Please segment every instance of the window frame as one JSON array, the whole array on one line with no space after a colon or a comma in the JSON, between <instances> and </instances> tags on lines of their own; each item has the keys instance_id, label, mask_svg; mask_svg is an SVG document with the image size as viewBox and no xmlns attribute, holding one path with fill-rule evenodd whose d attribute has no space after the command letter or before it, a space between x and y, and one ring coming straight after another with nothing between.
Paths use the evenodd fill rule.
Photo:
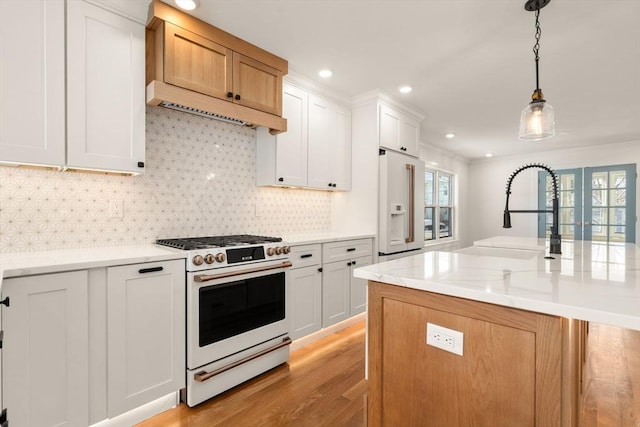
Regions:
<instances>
[{"instance_id":1,"label":"window frame","mask_svg":"<svg viewBox=\"0 0 640 427\"><path fill-rule=\"evenodd\" d=\"M426 213L427 209L433 209L433 218L437 218L440 224L441 209L449 209L449 222L447 225L448 236L441 236L440 226L438 232L434 233L433 226L434 221L432 218L431 239L427 239L426 232L426 224L424 230L424 241L425 245L430 245L454 241L456 236L457 222L456 189L457 175L452 172L432 167L425 166L425 173L424 177L425 189L425 200L423 208L425 212L425 223L427 219ZM440 177L445 176L449 178L449 191L448 200L449 204L440 204ZM427 204L428 198L426 194L427 190L427 173L433 174L433 179L432 198L433 204Z\"/></svg>"}]
</instances>

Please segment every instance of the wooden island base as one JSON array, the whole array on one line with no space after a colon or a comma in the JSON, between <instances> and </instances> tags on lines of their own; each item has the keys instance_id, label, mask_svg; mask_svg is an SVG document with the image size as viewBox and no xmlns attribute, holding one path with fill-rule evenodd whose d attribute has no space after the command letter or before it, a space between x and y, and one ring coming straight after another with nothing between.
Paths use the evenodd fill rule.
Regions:
<instances>
[{"instance_id":1,"label":"wooden island base","mask_svg":"<svg viewBox=\"0 0 640 427\"><path fill-rule=\"evenodd\" d=\"M585 326L584 322L453 297L392 285L369 281L368 346L369 388L367 402L368 426L499 426L578 427ZM428 322L464 333L463 357L426 344Z\"/></svg>"}]
</instances>

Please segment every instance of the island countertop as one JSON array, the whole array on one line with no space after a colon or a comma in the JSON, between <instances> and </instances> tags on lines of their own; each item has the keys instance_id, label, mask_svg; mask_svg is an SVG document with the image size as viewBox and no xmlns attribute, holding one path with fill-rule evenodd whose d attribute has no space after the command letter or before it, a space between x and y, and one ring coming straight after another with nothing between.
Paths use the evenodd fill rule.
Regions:
<instances>
[{"instance_id":1,"label":"island countertop","mask_svg":"<svg viewBox=\"0 0 640 427\"><path fill-rule=\"evenodd\" d=\"M633 244L622 244L592 242L588 241L562 242L562 255L552 255L555 259L546 259L545 240L507 237L498 237L476 242L470 247L454 252L429 252L355 269L354 277L509 307L575 319L603 323L640 331L640 248Z\"/></svg>"}]
</instances>

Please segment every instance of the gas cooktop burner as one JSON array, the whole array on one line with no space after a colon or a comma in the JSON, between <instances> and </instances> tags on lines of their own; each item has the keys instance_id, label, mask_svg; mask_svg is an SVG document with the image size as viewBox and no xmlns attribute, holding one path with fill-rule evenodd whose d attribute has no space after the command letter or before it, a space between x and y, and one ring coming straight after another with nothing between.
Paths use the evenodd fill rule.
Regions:
<instances>
[{"instance_id":1,"label":"gas cooktop burner","mask_svg":"<svg viewBox=\"0 0 640 427\"><path fill-rule=\"evenodd\" d=\"M216 236L206 237L184 238L162 239L156 240L156 243L162 245L183 250L191 250L213 248L262 244L282 241L281 238L263 236L247 235L231 235L227 236Z\"/></svg>"}]
</instances>

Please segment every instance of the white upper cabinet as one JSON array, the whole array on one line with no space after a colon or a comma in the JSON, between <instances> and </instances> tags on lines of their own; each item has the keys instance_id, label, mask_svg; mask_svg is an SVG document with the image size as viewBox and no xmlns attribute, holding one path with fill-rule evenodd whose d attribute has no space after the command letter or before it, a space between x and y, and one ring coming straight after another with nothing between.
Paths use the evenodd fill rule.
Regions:
<instances>
[{"instance_id":1,"label":"white upper cabinet","mask_svg":"<svg viewBox=\"0 0 640 427\"><path fill-rule=\"evenodd\" d=\"M0 14L3 18L0 32L0 162L63 166L65 161L65 87L64 0L41 0L35 1L13 0L1 0L0 5Z\"/></svg>"},{"instance_id":2,"label":"white upper cabinet","mask_svg":"<svg viewBox=\"0 0 640 427\"><path fill-rule=\"evenodd\" d=\"M4 18L0 31L0 138L0 163L11 163L139 173L144 172L145 138L145 88L144 84L145 32L144 25L83 1L42 0L26 1L1 0L0 13ZM65 3L67 11L65 28Z\"/></svg>"},{"instance_id":3,"label":"white upper cabinet","mask_svg":"<svg viewBox=\"0 0 640 427\"><path fill-rule=\"evenodd\" d=\"M259 128L257 132L257 184L262 186L267 185L295 186L326 190L350 190L351 184L351 115L349 109L292 84L283 83L283 115L287 120L287 131L276 136L269 134L267 129Z\"/></svg>"},{"instance_id":4,"label":"white upper cabinet","mask_svg":"<svg viewBox=\"0 0 640 427\"><path fill-rule=\"evenodd\" d=\"M418 157L419 131L419 122L413 118L384 104L379 104L379 144L381 147Z\"/></svg>"},{"instance_id":5,"label":"white upper cabinet","mask_svg":"<svg viewBox=\"0 0 640 427\"><path fill-rule=\"evenodd\" d=\"M351 186L351 138L350 115L349 110L318 96L309 94L309 131L308 187L320 189L349 190Z\"/></svg>"},{"instance_id":6,"label":"white upper cabinet","mask_svg":"<svg viewBox=\"0 0 640 427\"><path fill-rule=\"evenodd\" d=\"M276 135L271 135L265 127L258 128L257 155L257 185L307 186L307 152L308 148L307 129L308 95L305 91L285 83L283 87L283 115L287 120L287 131Z\"/></svg>"},{"instance_id":7,"label":"white upper cabinet","mask_svg":"<svg viewBox=\"0 0 640 427\"><path fill-rule=\"evenodd\" d=\"M140 24L83 1L72 1L67 3L67 67L68 139L67 166L71 167L128 172L140 172L144 171L145 141L145 85L144 76L145 28Z\"/></svg>"}]
</instances>

